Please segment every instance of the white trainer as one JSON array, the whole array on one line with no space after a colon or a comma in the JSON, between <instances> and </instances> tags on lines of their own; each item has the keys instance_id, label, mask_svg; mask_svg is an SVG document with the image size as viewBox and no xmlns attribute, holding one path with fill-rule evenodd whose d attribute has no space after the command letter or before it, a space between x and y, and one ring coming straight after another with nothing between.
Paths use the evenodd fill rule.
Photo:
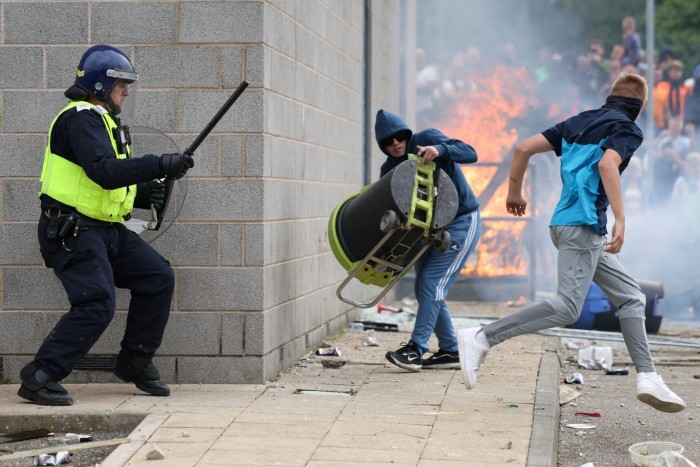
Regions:
<instances>
[{"instance_id":1,"label":"white trainer","mask_svg":"<svg viewBox=\"0 0 700 467\"><path fill-rule=\"evenodd\" d=\"M461 329L457 331L459 359L464 383L467 389L471 389L476 386L477 380L477 371L488 353L489 349L478 343L476 337L482 328L475 327L471 328Z\"/></svg>"},{"instance_id":2,"label":"white trainer","mask_svg":"<svg viewBox=\"0 0 700 467\"><path fill-rule=\"evenodd\" d=\"M641 402L645 403L662 412L674 413L684 410L686 406L683 400L666 386L661 376L650 373L637 373L637 397Z\"/></svg>"}]
</instances>

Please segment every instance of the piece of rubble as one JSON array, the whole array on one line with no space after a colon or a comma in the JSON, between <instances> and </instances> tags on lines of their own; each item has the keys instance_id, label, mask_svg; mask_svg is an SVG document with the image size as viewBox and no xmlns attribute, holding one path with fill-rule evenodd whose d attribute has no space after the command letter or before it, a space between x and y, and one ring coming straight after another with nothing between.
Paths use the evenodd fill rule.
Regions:
<instances>
[{"instance_id":1,"label":"piece of rubble","mask_svg":"<svg viewBox=\"0 0 700 467\"><path fill-rule=\"evenodd\" d=\"M329 359L320 359L321 364L325 368L339 368L343 367L346 363L346 361L345 360Z\"/></svg>"},{"instance_id":2,"label":"piece of rubble","mask_svg":"<svg viewBox=\"0 0 700 467\"><path fill-rule=\"evenodd\" d=\"M146 459L149 460L161 460L165 458L165 455L163 451L158 447L154 445L148 453L147 452Z\"/></svg>"}]
</instances>

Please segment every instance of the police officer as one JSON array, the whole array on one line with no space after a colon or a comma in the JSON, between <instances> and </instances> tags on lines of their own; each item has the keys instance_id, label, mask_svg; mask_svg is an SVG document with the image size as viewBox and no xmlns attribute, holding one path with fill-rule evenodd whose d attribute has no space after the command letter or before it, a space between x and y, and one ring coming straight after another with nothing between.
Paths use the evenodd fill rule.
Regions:
<instances>
[{"instance_id":1,"label":"police officer","mask_svg":"<svg viewBox=\"0 0 700 467\"><path fill-rule=\"evenodd\" d=\"M53 270L65 288L71 308L63 315L44 341L33 360L21 370L18 396L42 405L72 405L73 399L59 383L89 351L110 323L115 313L115 287L130 289L131 295L126 326L114 372L121 380L134 383L138 389L155 396L169 396L170 388L162 382L152 359L160 345L169 314L174 287L174 274L168 262L146 242L121 223L129 219L132 208L162 207L165 193L161 178L180 179L195 163L189 154L148 155L132 159L128 128L121 125L118 115L129 92L129 85L137 80L138 76L130 60L122 51L108 45L97 45L88 49L79 62L75 83L64 93L71 101L51 123L41 176L40 198L42 211L38 226L39 246L46 265Z\"/></svg>"}]
</instances>

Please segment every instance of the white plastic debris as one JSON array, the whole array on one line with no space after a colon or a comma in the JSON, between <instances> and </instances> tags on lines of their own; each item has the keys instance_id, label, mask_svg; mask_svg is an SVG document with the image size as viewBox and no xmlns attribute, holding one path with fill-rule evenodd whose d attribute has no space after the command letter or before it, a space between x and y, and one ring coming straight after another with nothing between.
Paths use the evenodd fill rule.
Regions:
<instances>
[{"instance_id":1,"label":"white plastic debris","mask_svg":"<svg viewBox=\"0 0 700 467\"><path fill-rule=\"evenodd\" d=\"M578 356L578 364L580 368L596 370L612 368L613 364L612 348L605 346L601 347L591 346L583 349L579 349Z\"/></svg>"},{"instance_id":2,"label":"white plastic debris","mask_svg":"<svg viewBox=\"0 0 700 467\"><path fill-rule=\"evenodd\" d=\"M567 424L566 426L570 428L577 429L592 429L596 428L596 425L591 423L575 423L573 424Z\"/></svg>"},{"instance_id":3,"label":"white plastic debris","mask_svg":"<svg viewBox=\"0 0 700 467\"><path fill-rule=\"evenodd\" d=\"M68 451L60 451L55 454L41 454L34 458L34 465L41 466L54 466L69 463L70 461L70 455Z\"/></svg>"}]
</instances>

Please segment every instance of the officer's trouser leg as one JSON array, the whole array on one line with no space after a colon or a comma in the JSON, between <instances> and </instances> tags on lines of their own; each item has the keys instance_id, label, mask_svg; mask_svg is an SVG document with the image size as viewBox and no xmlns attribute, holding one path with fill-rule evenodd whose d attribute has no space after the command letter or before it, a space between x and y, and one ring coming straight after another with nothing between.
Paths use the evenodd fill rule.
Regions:
<instances>
[{"instance_id":1,"label":"officer's trouser leg","mask_svg":"<svg viewBox=\"0 0 700 467\"><path fill-rule=\"evenodd\" d=\"M131 295L125 332L121 343L122 351L132 355L153 356L161 344L165 328L168 320L171 302L174 290L174 274L168 261L164 258L139 236L132 232L124 230L119 240L119 255L112 260L116 287L131 289Z\"/></svg>"},{"instance_id":2,"label":"officer's trouser leg","mask_svg":"<svg viewBox=\"0 0 700 467\"><path fill-rule=\"evenodd\" d=\"M61 247L54 253L42 252L48 266L53 268L54 272L65 288L71 308L58 321L41 346L35 358L37 365L53 379L59 381L67 376L78 362L90 349L102 334L113 318L115 309L115 296L114 283L107 245L116 238L116 230L111 228L102 228L80 232L76 238L71 237L66 239L66 245L71 251ZM43 233L40 226L40 238Z\"/></svg>"}]
</instances>

